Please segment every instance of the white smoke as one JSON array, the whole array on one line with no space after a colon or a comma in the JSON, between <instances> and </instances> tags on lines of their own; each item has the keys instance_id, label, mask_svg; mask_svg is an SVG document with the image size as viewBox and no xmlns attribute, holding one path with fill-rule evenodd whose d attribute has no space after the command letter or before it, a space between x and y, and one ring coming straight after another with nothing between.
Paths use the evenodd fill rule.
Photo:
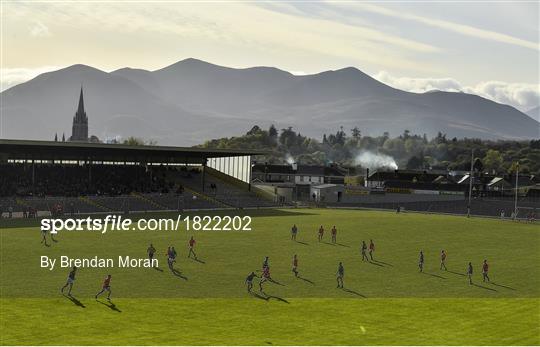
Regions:
<instances>
[{"instance_id":1,"label":"white smoke","mask_svg":"<svg viewBox=\"0 0 540 347\"><path fill-rule=\"evenodd\" d=\"M399 168L396 162L393 158L389 156L384 154L374 153L369 151L365 151L356 156L355 161L355 165L360 165L365 168L369 168L370 170L386 168L395 170Z\"/></svg>"},{"instance_id":2,"label":"white smoke","mask_svg":"<svg viewBox=\"0 0 540 347\"><path fill-rule=\"evenodd\" d=\"M295 162L294 158L290 154L286 154L285 159L286 162L290 165L294 164Z\"/></svg>"}]
</instances>

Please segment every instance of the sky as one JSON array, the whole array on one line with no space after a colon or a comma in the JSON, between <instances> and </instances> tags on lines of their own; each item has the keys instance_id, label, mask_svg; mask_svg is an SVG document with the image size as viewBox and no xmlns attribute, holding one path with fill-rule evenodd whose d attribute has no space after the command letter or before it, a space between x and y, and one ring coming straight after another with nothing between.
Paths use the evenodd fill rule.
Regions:
<instances>
[{"instance_id":1,"label":"sky","mask_svg":"<svg viewBox=\"0 0 540 347\"><path fill-rule=\"evenodd\" d=\"M190 57L229 67L272 66L298 74L307 74L353 66L385 83L404 90L420 92L436 89L474 93L525 111L540 104L540 49L539 2L463 1L294 1L284 2L210 1L64 1L17 1L1 0L1 39L0 66L2 90L30 79L41 73L77 64L85 64L107 71L128 67L155 70Z\"/></svg>"}]
</instances>

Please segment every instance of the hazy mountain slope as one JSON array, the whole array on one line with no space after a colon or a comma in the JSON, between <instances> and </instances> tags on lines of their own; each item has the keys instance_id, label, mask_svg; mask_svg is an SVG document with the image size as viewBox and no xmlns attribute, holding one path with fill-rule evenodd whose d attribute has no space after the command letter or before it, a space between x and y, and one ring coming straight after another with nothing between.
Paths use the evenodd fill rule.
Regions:
<instances>
[{"instance_id":1,"label":"hazy mountain slope","mask_svg":"<svg viewBox=\"0 0 540 347\"><path fill-rule=\"evenodd\" d=\"M513 107L498 104L486 99L462 93L444 93L436 91L423 94L410 93L395 89L381 83L355 68L347 68L304 76L295 76L280 70L269 68L231 69L192 59L187 59L150 74L159 85L159 95L188 109L199 110L223 117L233 116L264 124L269 120L275 120L283 126L290 125L298 126L303 133L320 136L321 131L335 130L340 125L354 125L372 133L386 131L396 134L406 129L433 135L440 131L459 137L514 138L527 138L537 136L534 130L538 125ZM156 90L143 81L146 88ZM130 78L135 81L136 76Z\"/></svg>"},{"instance_id":2,"label":"hazy mountain slope","mask_svg":"<svg viewBox=\"0 0 540 347\"><path fill-rule=\"evenodd\" d=\"M282 88L293 81L294 75L276 68L260 67L241 69L234 69L215 65L195 59L187 59L150 73L152 77L159 83L159 96L170 102L188 109L199 110L220 114L241 113L247 109L256 108L260 105L256 102L259 96L271 90ZM123 76L141 84L150 91L155 91L146 75L144 80L131 71L123 71Z\"/></svg>"},{"instance_id":3,"label":"hazy mountain slope","mask_svg":"<svg viewBox=\"0 0 540 347\"><path fill-rule=\"evenodd\" d=\"M265 127L273 123L278 127L296 126L304 135L319 137L343 126L347 129L357 126L366 134L379 134L387 130L395 136L407 129L415 133L425 133L432 136L441 131L451 137L512 138L538 138L539 123L516 109L474 95L436 91L422 94L410 93L392 88L377 81L354 67L304 76L296 76L276 68L262 67L236 69L219 66L194 59L187 59L155 71L126 68L107 73L84 65L78 65L41 75L32 80L2 92L3 137L20 138L51 139L55 132L70 134L71 119L76 109L80 85L84 82L85 104L90 121L90 132L103 139L119 135L133 135L156 139L159 143L182 145L200 143L208 139L239 134L256 124Z\"/></svg>"},{"instance_id":4,"label":"hazy mountain slope","mask_svg":"<svg viewBox=\"0 0 540 347\"><path fill-rule=\"evenodd\" d=\"M540 106L538 106L525 112L525 114L526 114L532 118L538 121L540 121Z\"/></svg>"},{"instance_id":5,"label":"hazy mountain slope","mask_svg":"<svg viewBox=\"0 0 540 347\"><path fill-rule=\"evenodd\" d=\"M151 71L140 69L127 68L123 68L111 72L110 74L115 76L119 76L129 80L133 82L147 91L159 97L161 93L161 86L159 82L152 73Z\"/></svg>"},{"instance_id":6,"label":"hazy mountain slope","mask_svg":"<svg viewBox=\"0 0 540 347\"><path fill-rule=\"evenodd\" d=\"M301 76L296 77L294 83L290 83L284 88L276 89L264 95L262 99L267 103L286 106L297 106L312 105L348 99L377 97L380 98L400 95L401 94L410 94L403 91L397 90L377 81L371 77L355 68L347 68L334 71L327 71L313 75Z\"/></svg>"},{"instance_id":7,"label":"hazy mountain slope","mask_svg":"<svg viewBox=\"0 0 540 347\"><path fill-rule=\"evenodd\" d=\"M533 139L539 124L526 119L518 119L512 126L505 122L501 128L494 128L492 125L502 121L495 112L491 113L496 120L483 122L470 121L466 118L474 113L465 107L464 111L460 106L452 107L450 111L441 108L419 98L410 98L390 97L384 98L373 97L341 100L337 102L300 107L290 107L283 113L284 121L301 129L303 134L310 135L331 132L343 125L346 130L358 126L364 133L375 134L382 134L385 130L394 135L402 134L405 128L415 133L425 133L432 137L439 131L446 133L451 137L476 137L493 139L500 138L520 138L525 134L530 134ZM514 108L511 113L517 112ZM482 107L488 109L491 107Z\"/></svg>"}]
</instances>

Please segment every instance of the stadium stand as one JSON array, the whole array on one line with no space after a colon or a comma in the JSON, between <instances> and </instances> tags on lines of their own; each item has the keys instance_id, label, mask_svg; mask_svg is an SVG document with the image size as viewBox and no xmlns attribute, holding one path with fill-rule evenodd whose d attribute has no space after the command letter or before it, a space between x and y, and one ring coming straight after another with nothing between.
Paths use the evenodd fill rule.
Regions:
<instances>
[{"instance_id":1,"label":"stadium stand","mask_svg":"<svg viewBox=\"0 0 540 347\"><path fill-rule=\"evenodd\" d=\"M227 163L228 158L244 157L260 153L251 151L206 150L202 149L171 147L110 145L83 143L65 143L37 141L0 140L0 216L16 215L29 216L49 214L77 214L82 213L204 209L256 207L273 206L271 202L250 191L250 185L234 177L210 168L205 165L209 158L221 158L221 163ZM239 165L250 161L233 160L230 166ZM241 177L246 178L245 171Z\"/></svg>"},{"instance_id":2,"label":"stadium stand","mask_svg":"<svg viewBox=\"0 0 540 347\"><path fill-rule=\"evenodd\" d=\"M215 170L206 167L207 174L204 183L204 192L201 185L202 179L201 171L197 169L193 169L188 172L182 171L168 171L169 178L173 180L177 184L181 185L186 188L205 196L204 198L209 198L214 200L223 207L243 208L258 207L267 207L276 206L276 203L248 190L247 184L231 177L226 177L226 175L219 173Z\"/></svg>"}]
</instances>

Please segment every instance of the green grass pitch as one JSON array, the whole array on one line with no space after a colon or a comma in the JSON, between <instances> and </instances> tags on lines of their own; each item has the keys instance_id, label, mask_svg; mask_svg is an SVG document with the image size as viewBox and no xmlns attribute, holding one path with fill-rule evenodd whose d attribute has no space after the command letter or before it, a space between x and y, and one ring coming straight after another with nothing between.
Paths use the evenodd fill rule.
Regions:
<instances>
[{"instance_id":1,"label":"green grass pitch","mask_svg":"<svg viewBox=\"0 0 540 347\"><path fill-rule=\"evenodd\" d=\"M252 232L129 231L101 234L94 232L64 232L57 235L58 242L46 247L41 244L38 226L13 226L0 229L1 254L0 293L0 336L2 345L306 345L539 345L540 340L540 228L536 225L488 219L406 213L320 209L291 210L233 211L220 213L253 215ZM39 256L104 257L117 258L119 254L143 258L150 241L157 249L162 271L144 268L80 269L73 289L74 301L61 295L59 289L64 283L69 269L56 267L53 271L40 268ZM254 296L245 292L244 279L250 271L260 270L264 256L269 256L272 276L278 282L265 285L264 294ZM107 272L112 274L113 304L93 298ZM376 245L375 263L362 262L359 250L360 241L373 239ZM167 269L164 253L168 245L174 245L179 254L176 266L182 273L179 277ZM191 235L195 235L200 262L187 258L187 241ZM345 265L345 290L337 289L335 275L339 261ZM491 283L482 283L480 269L483 258L489 260ZM295 279L291 271L292 254L298 254L300 279ZM448 271L439 271L439 251L446 249ZM464 273L470 260L474 266L474 285L469 285ZM418 252L422 249L425 254L425 274L418 273ZM333 224L338 228L338 245L331 245L329 231ZM298 242L290 241L290 228L294 222L299 227ZM326 227L325 242L317 243L317 229L321 224ZM151 217L167 217L164 213Z\"/></svg>"}]
</instances>

